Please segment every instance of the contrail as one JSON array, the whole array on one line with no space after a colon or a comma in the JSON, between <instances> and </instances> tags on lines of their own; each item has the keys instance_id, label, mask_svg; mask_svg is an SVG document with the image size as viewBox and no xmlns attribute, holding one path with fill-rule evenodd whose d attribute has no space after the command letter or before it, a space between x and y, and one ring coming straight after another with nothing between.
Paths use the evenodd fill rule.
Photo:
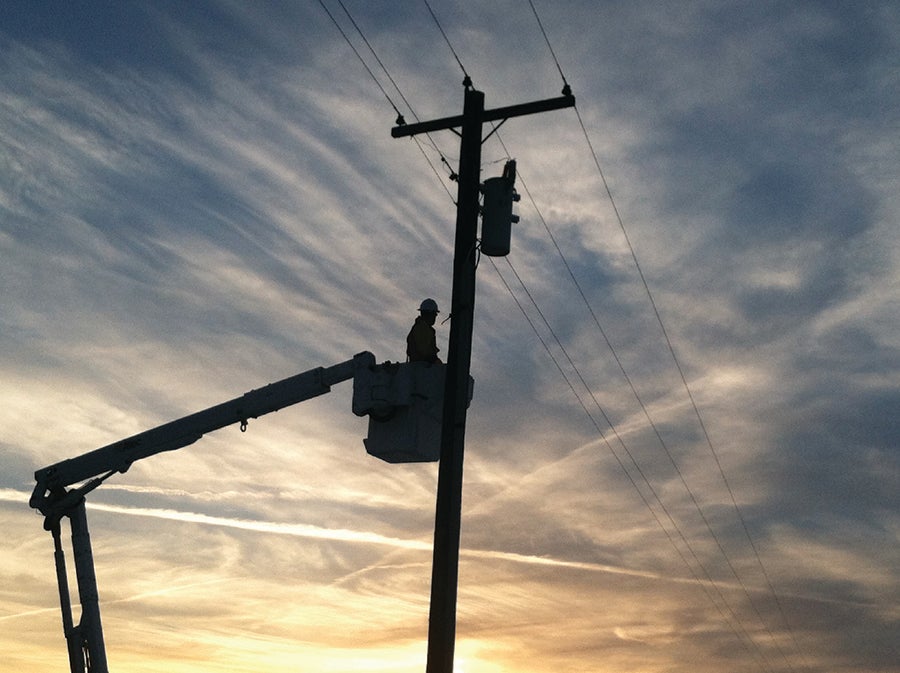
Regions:
<instances>
[{"instance_id":1,"label":"contrail","mask_svg":"<svg viewBox=\"0 0 900 673\"><path fill-rule=\"evenodd\" d=\"M147 517L180 521L259 532L299 537L386 545L400 548L418 550L431 550L431 545L425 542L391 537L369 532L354 531L345 529L329 529L306 524L298 524L227 518L192 512L155 508L136 508L94 503L89 503L89 509L133 516Z\"/></svg>"},{"instance_id":2,"label":"contrail","mask_svg":"<svg viewBox=\"0 0 900 673\"><path fill-rule=\"evenodd\" d=\"M431 542L398 538L371 532L324 528L307 524L285 523L221 517L193 512L159 508L136 508L92 502L87 505L91 510L131 516L154 518L236 529L269 534L357 543L382 545L400 549L431 552L433 548ZM530 555L494 550L461 548L460 553L461 557L476 559L490 559L522 564L570 568L682 584L697 584L697 579L666 575L605 564L582 561L573 561L545 556ZM0 489L0 501L27 503L28 493L11 489ZM795 594L783 594L802 599L823 603L851 604L861 606L871 605L866 603ZM46 611L42 609L0 618L5 619ZM720 587L742 590L738 585L719 582Z\"/></svg>"},{"instance_id":3,"label":"contrail","mask_svg":"<svg viewBox=\"0 0 900 673\"><path fill-rule=\"evenodd\" d=\"M88 509L95 511L192 523L272 534L358 543L383 545L405 550L431 551L433 546L430 542L392 537L376 533L343 529L324 528L307 524L287 523L220 517L201 513L161 508L140 508L89 502ZM657 574L602 564L570 561L546 557L491 550L460 549L461 556L472 558L486 558L524 564L557 566L661 580L670 579ZM0 500L24 502L28 494L10 489L0 489Z\"/></svg>"},{"instance_id":4,"label":"contrail","mask_svg":"<svg viewBox=\"0 0 900 673\"><path fill-rule=\"evenodd\" d=\"M153 508L134 508L103 504L91 503L91 509L113 513L173 520L259 532L299 537L384 545L407 550L432 551L432 546L430 542L397 538L370 532L325 528L310 525L227 518L191 512ZM461 556L472 558L484 558L518 563L572 568L659 580L694 582L695 580L666 577L658 574L596 563L570 561L541 556L528 555L492 550L463 549L459 550Z\"/></svg>"}]
</instances>

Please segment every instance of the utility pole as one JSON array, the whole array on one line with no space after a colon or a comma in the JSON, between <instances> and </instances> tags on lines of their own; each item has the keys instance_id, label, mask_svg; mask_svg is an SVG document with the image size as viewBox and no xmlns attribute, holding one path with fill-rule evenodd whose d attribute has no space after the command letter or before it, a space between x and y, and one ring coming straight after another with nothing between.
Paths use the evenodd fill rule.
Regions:
<instances>
[{"instance_id":1,"label":"utility pole","mask_svg":"<svg viewBox=\"0 0 900 673\"><path fill-rule=\"evenodd\" d=\"M482 132L484 123L494 121L504 122L509 118L575 106L575 100L567 84L561 97L485 111L483 93L467 85L462 115L432 121L394 127L391 133L396 138L460 127L460 150L451 314L445 387L437 494L426 673L452 673L454 657L464 451L474 312L477 232L478 226Z\"/></svg>"}]
</instances>

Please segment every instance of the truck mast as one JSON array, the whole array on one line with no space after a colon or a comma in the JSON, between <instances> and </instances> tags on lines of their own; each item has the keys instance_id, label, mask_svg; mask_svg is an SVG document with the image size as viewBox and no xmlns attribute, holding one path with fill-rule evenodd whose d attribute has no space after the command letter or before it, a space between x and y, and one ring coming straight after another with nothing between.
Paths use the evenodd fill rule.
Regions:
<instances>
[{"instance_id":1,"label":"truck mast","mask_svg":"<svg viewBox=\"0 0 900 673\"><path fill-rule=\"evenodd\" d=\"M52 534L63 625L71 673L109 673L100 615L99 597L87 520L85 497L114 474L126 472L134 462L162 452L188 447L208 433L237 423L244 432L250 420L330 392L332 385L353 379L354 383L352 409L357 416L369 416L369 431L364 443L369 454L392 463L436 461L439 456L439 434L445 365L421 363L376 363L373 353L363 352L330 367L318 367L246 393L242 396L156 427L89 452L35 471L36 484L28 504L44 516L44 528ZM72 553L81 612L77 625L74 620L61 532L62 519L69 518L72 540Z\"/></svg>"}]
</instances>

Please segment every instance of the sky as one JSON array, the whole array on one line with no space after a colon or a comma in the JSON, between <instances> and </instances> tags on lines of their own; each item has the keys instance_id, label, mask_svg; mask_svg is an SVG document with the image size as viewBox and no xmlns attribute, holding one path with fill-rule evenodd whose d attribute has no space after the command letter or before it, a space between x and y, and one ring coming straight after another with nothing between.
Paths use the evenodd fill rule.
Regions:
<instances>
[{"instance_id":1,"label":"sky","mask_svg":"<svg viewBox=\"0 0 900 673\"><path fill-rule=\"evenodd\" d=\"M463 495L456 657L458 673L900 672L900 232L900 6L892 2L627 2L516 0L403 2L7 1L0 6L0 388L0 673L67 669L50 535L28 505L34 471L300 372L372 351L379 362L404 360L406 334L425 296L450 306L459 137L448 130L413 139L390 137L399 110L409 123L461 114L464 70L492 108L557 97L566 80L578 106L509 120L483 144L481 178L499 176L507 159L517 159L519 201L508 258L479 258ZM425 663L437 464L387 465L364 451L367 421L350 413L352 385L342 382L331 393L137 464L91 493L87 500L109 665L117 671L422 671ZM437 321L438 343L445 354L450 324Z\"/></svg>"}]
</instances>

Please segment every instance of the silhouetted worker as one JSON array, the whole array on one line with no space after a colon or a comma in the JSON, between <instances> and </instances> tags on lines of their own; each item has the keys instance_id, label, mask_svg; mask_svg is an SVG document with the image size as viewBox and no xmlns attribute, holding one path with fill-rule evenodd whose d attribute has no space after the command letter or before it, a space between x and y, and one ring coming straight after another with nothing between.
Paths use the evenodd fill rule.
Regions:
<instances>
[{"instance_id":1,"label":"silhouetted worker","mask_svg":"<svg viewBox=\"0 0 900 673\"><path fill-rule=\"evenodd\" d=\"M407 354L409 362L417 362L421 361L430 363L441 362L437 354L439 349L436 344L436 336L434 326L438 312L438 305L432 298L427 298L420 305L420 314L416 319L407 337Z\"/></svg>"}]
</instances>

